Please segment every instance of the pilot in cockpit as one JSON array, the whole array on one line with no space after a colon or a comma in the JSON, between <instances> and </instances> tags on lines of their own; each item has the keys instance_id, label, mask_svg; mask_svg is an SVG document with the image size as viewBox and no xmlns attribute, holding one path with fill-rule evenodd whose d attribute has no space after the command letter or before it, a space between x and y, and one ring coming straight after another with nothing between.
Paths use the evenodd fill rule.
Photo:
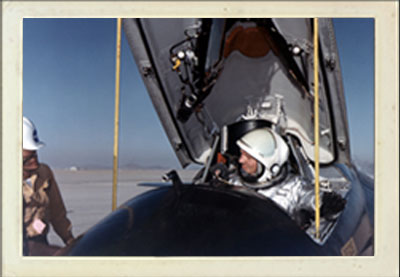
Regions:
<instances>
[{"instance_id":1,"label":"pilot in cockpit","mask_svg":"<svg viewBox=\"0 0 400 277\"><path fill-rule=\"evenodd\" d=\"M239 166L235 174L231 174L228 178L231 185L235 185L244 186L257 191L260 194L270 199L287 212L290 217L297 222L301 228L306 229L310 226L314 218L315 202L315 196L314 185L307 182L298 174L293 169L288 161L290 153L289 146L282 136L270 128L265 127L249 131L235 142L240 149ZM321 206L321 216L328 220L333 219L344 208L346 201L339 195L333 192L321 192L322 205Z\"/></svg>"}]
</instances>

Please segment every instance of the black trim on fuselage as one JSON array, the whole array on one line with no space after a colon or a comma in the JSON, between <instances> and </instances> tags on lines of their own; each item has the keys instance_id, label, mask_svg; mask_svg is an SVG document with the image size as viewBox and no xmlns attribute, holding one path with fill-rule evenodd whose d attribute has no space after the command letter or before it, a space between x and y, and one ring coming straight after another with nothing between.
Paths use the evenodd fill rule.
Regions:
<instances>
[{"instance_id":1,"label":"black trim on fuselage","mask_svg":"<svg viewBox=\"0 0 400 277\"><path fill-rule=\"evenodd\" d=\"M297 226L293 220L271 200L258 198L251 193L244 193L231 188L217 188L206 185L184 185L179 198L174 192L173 188L161 188L147 192L129 201L108 217L91 229L68 251L67 255L80 256L307 256L338 255L336 251L316 244Z\"/></svg>"}]
</instances>

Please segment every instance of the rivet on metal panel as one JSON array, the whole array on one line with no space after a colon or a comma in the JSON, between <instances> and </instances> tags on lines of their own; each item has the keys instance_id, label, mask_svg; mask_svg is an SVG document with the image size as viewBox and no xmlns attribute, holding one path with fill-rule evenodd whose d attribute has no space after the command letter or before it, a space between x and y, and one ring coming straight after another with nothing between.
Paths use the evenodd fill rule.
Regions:
<instances>
[{"instance_id":1,"label":"rivet on metal panel","mask_svg":"<svg viewBox=\"0 0 400 277\"><path fill-rule=\"evenodd\" d=\"M180 142L175 142L174 147L175 151L179 151L182 147L182 143Z\"/></svg>"},{"instance_id":2,"label":"rivet on metal panel","mask_svg":"<svg viewBox=\"0 0 400 277\"><path fill-rule=\"evenodd\" d=\"M154 73L153 72L153 71L151 66L144 66L143 65L142 70L144 77L146 77Z\"/></svg>"},{"instance_id":3,"label":"rivet on metal panel","mask_svg":"<svg viewBox=\"0 0 400 277\"><path fill-rule=\"evenodd\" d=\"M334 58L327 58L326 61L326 65L330 70L334 70L336 66L336 62Z\"/></svg>"},{"instance_id":4,"label":"rivet on metal panel","mask_svg":"<svg viewBox=\"0 0 400 277\"><path fill-rule=\"evenodd\" d=\"M346 139L342 137L340 138L338 138L338 144L341 150L345 150L346 148Z\"/></svg>"}]
</instances>

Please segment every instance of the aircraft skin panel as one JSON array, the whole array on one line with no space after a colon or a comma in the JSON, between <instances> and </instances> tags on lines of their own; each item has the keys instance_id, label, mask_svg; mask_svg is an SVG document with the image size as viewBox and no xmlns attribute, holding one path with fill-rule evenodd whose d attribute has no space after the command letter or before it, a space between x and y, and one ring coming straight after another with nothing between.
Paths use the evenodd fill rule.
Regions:
<instances>
[{"instance_id":1,"label":"aircraft skin panel","mask_svg":"<svg viewBox=\"0 0 400 277\"><path fill-rule=\"evenodd\" d=\"M347 197L347 203L345 208L337 222L337 226L335 232L336 236L333 236L342 247L352 239L358 242L356 246L358 253L353 255L360 255L362 250L367 246L373 245L373 229L370 221L368 218L368 213L365 193L354 169L343 164L335 164L335 168L339 170L350 182L350 190ZM360 223L364 220L368 221L362 225ZM368 254L373 256L373 253Z\"/></svg>"},{"instance_id":2,"label":"aircraft skin panel","mask_svg":"<svg viewBox=\"0 0 400 277\"><path fill-rule=\"evenodd\" d=\"M125 33L138 67L139 72L140 72L156 111L172 146L176 153L178 159L183 166L188 165L191 161L190 156L185 148L185 144L182 143L182 139L175 125L176 123L171 115L172 112L169 107L160 88L160 81L155 74L155 68L145 46L141 32L136 20L137 19L124 19L123 24Z\"/></svg>"},{"instance_id":3,"label":"aircraft skin panel","mask_svg":"<svg viewBox=\"0 0 400 277\"><path fill-rule=\"evenodd\" d=\"M304 49L311 49L313 41L312 30L312 23L310 18L275 18L271 20L273 21L277 29L283 36L288 43L294 45L298 45ZM318 20L323 20L322 18Z\"/></svg>"},{"instance_id":4,"label":"aircraft skin panel","mask_svg":"<svg viewBox=\"0 0 400 277\"><path fill-rule=\"evenodd\" d=\"M328 100L332 108L331 111L331 119L335 127L332 131L332 136L336 145L335 149L338 163L351 164L351 154L348 129L348 123L345 98L339 56L337 48L333 24L331 20L325 19L327 20L319 20L320 31L320 44L321 52L323 53L321 59L326 65L323 69L326 82L330 86L326 86L329 91L328 96L329 94Z\"/></svg>"},{"instance_id":5,"label":"aircraft skin panel","mask_svg":"<svg viewBox=\"0 0 400 277\"><path fill-rule=\"evenodd\" d=\"M146 38L149 42L149 47L151 52L154 57L154 65L162 76L161 80L166 91L166 96L168 105L174 113L172 117L176 118L176 112L179 106L182 93L182 84L177 76L177 73L173 70L173 66L170 60L170 50L173 45L185 39L184 33L186 29L196 25L197 19L183 18L177 19L139 19L146 34ZM185 146L189 151L190 159L194 162L205 163L205 160L201 160L203 153L209 150L212 142L212 135L204 133L203 127L199 124L196 118L192 117L185 123L175 120L175 125ZM170 32L172 28L175 32Z\"/></svg>"}]
</instances>

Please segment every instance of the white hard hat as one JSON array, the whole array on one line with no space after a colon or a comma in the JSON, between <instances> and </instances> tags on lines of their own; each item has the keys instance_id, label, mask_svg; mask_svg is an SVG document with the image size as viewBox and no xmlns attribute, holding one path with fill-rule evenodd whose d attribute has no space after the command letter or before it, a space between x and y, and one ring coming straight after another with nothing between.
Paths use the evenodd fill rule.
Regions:
<instances>
[{"instance_id":1,"label":"white hard hat","mask_svg":"<svg viewBox=\"0 0 400 277\"><path fill-rule=\"evenodd\" d=\"M264 171L257 181L258 183L269 182L279 173L283 164L288 160L289 154L289 149L286 143L281 136L274 131L268 128L260 128L249 132L242 137L236 142L238 146L249 154L265 167Z\"/></svg>"},{"instance_id":2,"label":"white hard hat","mask_svg":"<svg viewBox=\"0 0 400 277\"><path fill-rule=\"evenodd\" d=\"M23 117L23 149L26 150L37 150L46 144L42 143L44 142L39 141L37 130L35 126L32 121L25 117Z\"/></svg>"}]
</instances>

